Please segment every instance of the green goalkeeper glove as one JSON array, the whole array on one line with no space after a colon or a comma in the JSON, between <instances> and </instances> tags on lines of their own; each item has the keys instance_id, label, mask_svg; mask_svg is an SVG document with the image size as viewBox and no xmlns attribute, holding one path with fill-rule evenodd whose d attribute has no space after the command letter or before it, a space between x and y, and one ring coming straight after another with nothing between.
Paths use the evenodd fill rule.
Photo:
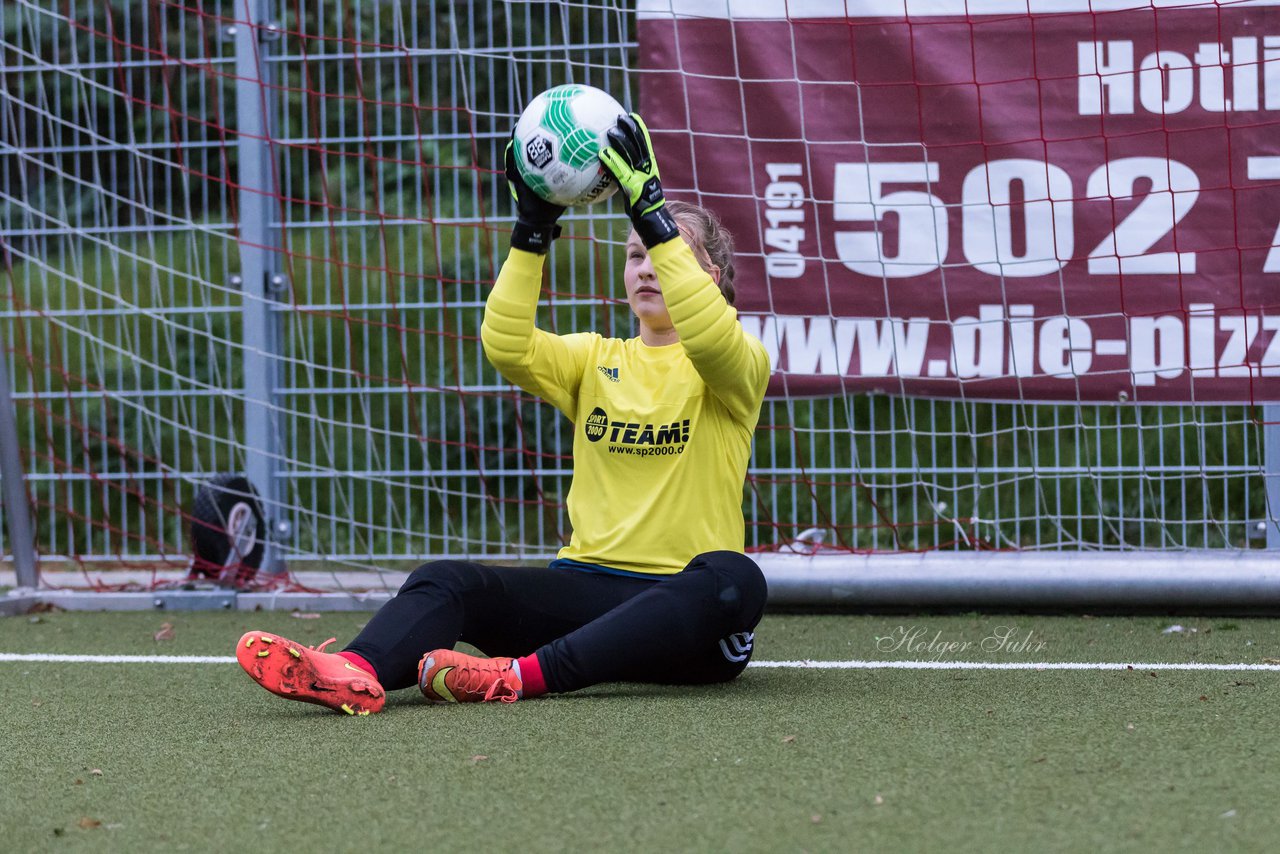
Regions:
<instances>
[{"instance_id":1,"label":"green goalkeeper glove","mask_svg":"<svg viewBox=\"0 0 1280 854\"><path fill-rule=\"evenodd\" d=\"M516 248L541 255L547 254L553 240L560 236L561 228L557 223L558 218L565 212L566 208L552 203L537 195L522 178L516 163L513 137L505 150L505 170L511 194L517 205L517 220L511 235L511 245Z\"/></svg>"},{"instance_id":2,"label":"green goalkeeper glove","mask_svg":"<svg viewBox=\"0 0 1280 854\"><path fill-rule=\"evenodd\" d=\"M641 117L636 112L628 116L620 116L615 127L607 132L609 144L599 152L600 159L617 181L627 199L627 212L637 233L648 249L679 236L679 231L674 219L667 210L649 133Z\"/></svg>"}]
</instances>

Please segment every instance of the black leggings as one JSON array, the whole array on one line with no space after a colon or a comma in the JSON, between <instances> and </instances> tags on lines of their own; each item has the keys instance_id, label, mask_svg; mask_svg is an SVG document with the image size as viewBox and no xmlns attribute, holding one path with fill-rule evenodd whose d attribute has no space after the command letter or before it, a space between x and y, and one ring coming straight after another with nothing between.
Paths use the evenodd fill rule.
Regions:
<instances>
[{"instance_id":1,"label":"black leggings","mask_svg":"<svg viewBox=\"0 0 1280 854\"><path fill-rule=\"evenodd\" d=\"M718 551L697 555L680 574L646 579L551 567L499 567L451 559L427 563L412 572L396 596L384 605L347 649L372 663L384 688L395 689L416 685L416 664L426 652L465 641L489 655L517 657L536 652L549 691L563 692L611 681L694 684L728 681L741 673L751 656L753 631L762 615L767 592L764 577L754 562L740 552Z\"/></svg>"}]
</instances>

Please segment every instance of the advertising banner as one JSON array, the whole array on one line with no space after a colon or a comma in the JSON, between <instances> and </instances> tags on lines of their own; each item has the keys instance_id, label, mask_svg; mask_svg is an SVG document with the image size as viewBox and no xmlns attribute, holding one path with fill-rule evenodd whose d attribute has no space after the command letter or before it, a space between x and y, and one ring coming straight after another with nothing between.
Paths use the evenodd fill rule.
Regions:
<instances>
[{"instance_id":1,"label":"advertising banner","mask_svg":"<svg viewBox=\"0 0 1280 854\"><path fill-rule=\"evenodd\" d=\"M736 236L738 305L745 327L763 340L774 358L774 393L820 394L867 390L983 399L1260 402L1280 400L1280 6L1270 3L901 0L834 2L827 0L645 0L639 4L640 108L651 128L668 192L715 209Z\"/></svg>"}]
</instances>

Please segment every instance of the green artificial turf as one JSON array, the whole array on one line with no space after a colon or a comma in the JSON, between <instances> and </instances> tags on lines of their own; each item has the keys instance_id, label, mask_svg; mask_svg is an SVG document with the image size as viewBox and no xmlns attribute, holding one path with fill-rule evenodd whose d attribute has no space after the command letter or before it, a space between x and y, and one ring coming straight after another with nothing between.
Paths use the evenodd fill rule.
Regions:
<instances>
[{"instance_id":1,"label":"green artificial turf","mask_svg":"<svg viewBox=\"0 0 1280 854\"><path fill-rule=\"evenodd\" d=\"M412 690L395 694L382 714L356 719L275 698L251 683L235 664L192 665L0 662L0 818L5 850L234 851L493 850L957 851L1022 850L1269 850L1280 834L1274 733L1280 672L848 670L751 669L734 684L696 689L616 685L516 705L429 707ZM1260 662L1280 653L1280 620L1168 618L772 616L758 630L757 660L929 659L981 661ZM230 655L241 632L260 627L312 644L334 635L348 641L368 615L352 613L300 620L287 614L56 614L0 619L0 652ZM1032 642L1016 654L996 647L1004 625ZM934 651L891 649L902 636L934 645ZM154 639L166 621L173 639Z\"/></svg>"}]
</instances>

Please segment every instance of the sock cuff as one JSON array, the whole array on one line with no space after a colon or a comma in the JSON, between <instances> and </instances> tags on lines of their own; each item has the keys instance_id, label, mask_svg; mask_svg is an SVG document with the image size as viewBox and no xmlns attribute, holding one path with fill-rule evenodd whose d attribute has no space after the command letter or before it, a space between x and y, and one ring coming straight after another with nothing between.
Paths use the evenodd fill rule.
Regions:
<instances>
[{"instance_id":1,"label":"sock cuff","mask_svg":"<svg viewBox=\"0 0 1280 854\"><path fill-rule=\"evenodd\" d=\"M360 668L370 674L376 681L378 678L377 671L371 663L357 653L345 650L335 654L342 657L355 666Z\"/></svg>"},{"instance_id":2,"label":"sock cuff","mask_svg":"<svg viewBox=\"0 0 1280 854\"><path fill-rule=\"evenodd\" d=\"M548 690L540 663L535 653L517 659L516 664L518 668L523 686L522 696L526 698L546 694Z\"/></svg>"}]
</instances>

